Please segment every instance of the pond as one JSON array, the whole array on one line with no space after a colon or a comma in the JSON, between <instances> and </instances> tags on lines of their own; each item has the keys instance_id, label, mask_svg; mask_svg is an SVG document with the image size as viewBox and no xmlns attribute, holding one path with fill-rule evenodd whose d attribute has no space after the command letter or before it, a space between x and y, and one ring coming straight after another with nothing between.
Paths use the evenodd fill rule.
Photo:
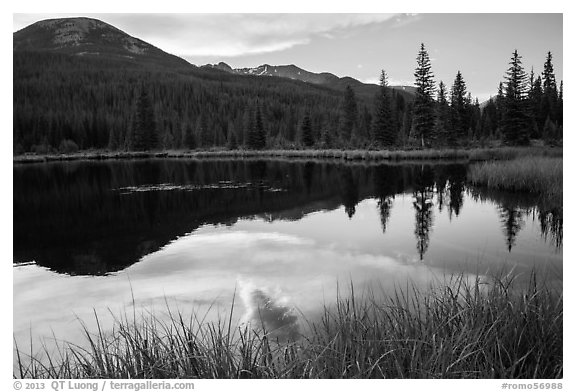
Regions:
<instances>
[{"instance_id":1,"label":"pond","mask_svg":"<svg viewBox=\"0 0 576 392\"><path fill-rule=\"evenodd\" d=\"M424 288L456 273L472 277L512 271L525 277L534 270L551 285L562 286L562 215L541 205L536 196L475 188L466 183L467 165L462 163L349 164L325 161L197 160L162 159L123 161L85 161L20 165L14 165L13 282L14 336L24 351L31 338L37 349L42 339L56 338L74 342L82 342L80 319L90 329L95 328L94 312L103 326L109 326L115 316L143 310L165 315L168 308L200 314L212 321L229 310L234 299L234 315L240 323L252 316L256 307L269 302L295 325L300 314L312 318L323 306L335 302L337 290L345 294L352 281L356 292L375 285L385 291L411 284Z\"/></svg>"}]
</instances>

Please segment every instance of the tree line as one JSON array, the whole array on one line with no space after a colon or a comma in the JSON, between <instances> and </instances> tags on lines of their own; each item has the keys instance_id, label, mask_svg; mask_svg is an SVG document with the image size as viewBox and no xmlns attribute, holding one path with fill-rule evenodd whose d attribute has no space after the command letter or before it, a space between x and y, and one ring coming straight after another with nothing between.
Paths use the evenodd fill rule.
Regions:
<instances>
[{"instance_id":1,"label":"tree line","mask_svg":"<svg viewBox=\"0 0 576 392\"><path fill-rule=\"evenodd\" d=\"M510 145L526 145L533 139L540 139L549 144L560 144L562 140L562 117L563 83L556 84L551 53L547 54L542 75L526 74L517 51L513 53L504 81L500 83L497 96L489 100L483 108L467 89L462 73L458 71L450 90L442 81L436 86L428 54L423 43L418 53L415 73L416 95L411 98L389 87L387 73L382 70L378 92L374 97L359 94L348 85L343 93L329 88L280 78L229 75L217 70L203 70L196 68L172 70L152 68L142 64L126 64L114 59L84 59L80 57L53 53L14 52L14 99L13 126L15 154L30 151L44 153L57 151L68 152L91 149L125 150L237 148L263 149L268 148L421 148L481 145L497 140Z\"/></svg>"},{"instance_id":2,"label":"tree line","mask_svg":"<svg viewBox=\"0 0 576 392\"><path fill-rule=\"evenodd\" d=\"M413 138L419 141L422 147L447 146L464 146L476 143L482 144L491 140L499 140L508 145L528 145L531 139L541 139L552 145L562 144L563 108L563 82L557 85L553 68L551 51L547 53L542 74L536 77L533 70L528 78L517 50L513 52L504 80L499 85L497 96L489 100L482 110L477 99L472 100L472 96L466 89L466 85L462 73L458 71L449 93L445 84L441 80L436 90L429 57L424 45L421 44L415 74L417 90L413 114Z\"/></svg>"}]
</instances>

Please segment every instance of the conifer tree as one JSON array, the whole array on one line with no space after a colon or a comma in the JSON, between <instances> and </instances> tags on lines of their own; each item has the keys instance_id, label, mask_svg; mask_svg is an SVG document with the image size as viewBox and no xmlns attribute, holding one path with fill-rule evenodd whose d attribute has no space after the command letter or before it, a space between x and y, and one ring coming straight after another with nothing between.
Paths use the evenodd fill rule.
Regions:
<instances>
[{"instance_id":1,"label":"conifer tree","mask_svg":"<svg viewBox=\"0 0 576 392\"><path fill-rule=\"evenodd\" d=\"M434 132L436 144L442 146L446 144L448 140L448 135L450 131L450 108L447 99L447 93L445 84L441 81L440 81L438 89L435 122Z\"/></svg>"},{"instance_id":2,"label":"conifer tree","mask_svg":"<svg viewBox=\"0 0 576 392\"><path fill-rule=\"evenodd\" d=\"M548 51L542 74L542 87L543 91L542 104L543 117L550 117L551 121L556 122L557 120L557 113L556 113L558 97L558 91L552 61L552 53Z\"/></svg>"},{"instance_id":3,"label":"conifer tree","mask_svg":"<svg viewBox=\"0 0 576 392\"><path fill-rule=\"evenodd\" d=\"M502 126L502 119L504 110L505 100L503 82L500 82L498 87L498 91L497 95L495 99L495 104L497 113L497 117L496 120L499 128L503 127Z\"/></svg>"},{"instance_id":4,"label":"conifer tree","mask_svg":"<svg viewBox=\"0 0 576 392\"><path fill-rule=\"evenodd\" d=\"M417 59L417 67L414 74L416 79L415 84L417 88L414 104L413 115L412 121L415 135L420 141L422 147L429 146L431 133L434 125L434 101L433 97L434 91L434 83L429 56L422 42Z\"/></svg>"},{"instance_id":5,"label":"conifer tree","mask_svg":"<svg viewBox=\"0 0 576 392\"><path fill-rule=\"evenodd\" d=\"M544 65L544 69L542 73L543 85L543 91L545 95L557 96L557 87L556 82L552 60L552 55L550 51L547 54L546 60Z\"/></svg>"},{"instance_id":6,"label":"conifer tree","mask_svg":"<svg viewBox=\"0 0 576 392\"><path fill-rule=\"evenodd\" d=\"M465 82L460 71L458 71L451 90L450 100L451 112L451 120L452 128L448 140L450 145L455 145L460 140L465 138L468 127L468 119L467 112L468 106L466 86Z\"/></svg>"},{"instance_id":7,"label":"conifer tree","mask_svg":"<svg viewBox=\"0 0 576 392\"><path fill-rule=\"evenodd\" d=\"M384 70L382 70L380 78L380 90L377 96L375 118L373 126L373 132L374 140L379 147L388 147L393 146L396 142L396 132L393 121L392 110L392 104L388 89L387 76Z\"/></svg>"},{"instance_id":8,"label":"conifer tree","mask_svg":"<svg viewBox=\"0 0 576 392\"><path fill-rule=\"evenodd\" d=\"M348 84L345 91L343 108L344 106L343 128L342 132L344 141L348 142L352 136L353 130L356 127L358 118L358 111L356 99L355 94L352 88Z\"/></svg>"},{"instance_id":9,"label":"conifer tree","mask_svg":"<svg viewBox=\"0 0 576 392\"><path fill-rule=\"evenodd\" d=\"M248 147L252 149L263 149L266 145L266 134L264 128L260 106L257 102L255 110L254 121L248 137Z\"/></svg>"},{"instance_id":10,"label":"conifer tree","mask_svg":"<svg viewBox=\"0 0 576 392\"><path fill-rule=\"evenodd\" d=\"M312 126L310 116L308 112L304 117L303 120L301 128L301 134L302 144L306 147L310 147L314 145L314 138L312 130Z\"/></svg>"},{"instance_id":11,"label":"conifer tree","mask_svg":"<svg viewBox=\"0 0 576 392\"><path fill-rule=\"evenodd\" d=\"M156 148L158 144L158 137L156 133L156 126L152 104L151 103L146 88L142 88L137 102L135 130L134 131L133 149L137 151L144 151Z\"/></svg>"},{"instance_id":12,"label":"conifer tree","mask_svg":"<svg viewBox=\"0 0 576 392\"><path fill-rule=\"evenodd\" d=\"M516 49L511 58L509 69L506 74L506 87L502 125L502 130L505 144L521 145L525 145L529 143L529 119L526 106L527 88L527 76L522 65L521 58Z\"/></svg>"},{"instance_id":13,"label":"conifer tree","mask_svg":"<svg viewBox=\"0 0 576 392\"><path fill-rule=\"evenodd\" d=\"M543 96L540 75L532 80L533 75L531 75L531 86L529 90L527 106L528 106L531 126L531 136L535 138L540 138L541 136L546 114L543 113L542 104Z\"/></svg>"}]
</instances>

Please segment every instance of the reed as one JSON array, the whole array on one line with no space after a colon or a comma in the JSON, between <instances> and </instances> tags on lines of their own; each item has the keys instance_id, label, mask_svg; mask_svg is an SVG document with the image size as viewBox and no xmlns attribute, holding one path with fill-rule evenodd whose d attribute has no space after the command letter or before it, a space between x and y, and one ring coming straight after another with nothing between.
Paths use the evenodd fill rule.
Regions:
<instances>
[{"instance_id":1,"label":"reed","mask_svg":"<svg viewBox=\"0 0 576 392\"><path fill-rule=\"evenodd\" d=\"M469 168L468 179L473 184L493 188L518 192L530 192L538 194L549 200L554 199L558 199L560 205L562 205L563 174L563 165L562 158L558 158L535 156L525 156L519 158L503 162L485 162L473 165Z\"/></svg>"},{"instance_id":2,"label":"reed","mask_svg":"<svg viewBox=\"0 0 576 392\"><path fill-rule=\"evenodd\" d=\"M253 325L232 325L234 304L228 316L212 323L206 323L197 315L186 318L179 312L170 312L168 320L149 314L141 319L125 315L117 318L111 331L105 333L95 314L98 327L95 334L83 325L87 343L81 346L61 343L58 350L24 354L16 347L15 377L24 378L323 378L561 378L563 374L563 294L552 290L537 282L534 273L528 283L519 285L511 274L487 280L478 278L470 280L460 275L443 284L437 284L432 290L420 291L415 286L404 289L397 288L392 295L382 296L370 289L358 295L350 283L351 294L344 298L338 295L334 306L325 306L320 318L315 321L308 320L302 336L294 340L273 338L275 332Z\"/></svg>"}]
</instances>

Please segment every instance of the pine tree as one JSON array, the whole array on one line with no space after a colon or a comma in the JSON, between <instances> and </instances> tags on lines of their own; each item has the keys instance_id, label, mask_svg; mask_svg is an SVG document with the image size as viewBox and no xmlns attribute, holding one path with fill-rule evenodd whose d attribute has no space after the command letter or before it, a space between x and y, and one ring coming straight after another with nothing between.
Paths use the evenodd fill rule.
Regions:
<instances>
[{"instance_id":1,"label":"pine tree","mask_svg":"<svg viewBox=\"0 0 576 392\"><path fill-rule=\"evenodd\" d=\"M509 69L506 74L506 89L504 103L504 109L502 123L502 130L506 144L521 145L525 145L529 143L529 119L526 106L527 88L527 76L522 66L521 58L516 49L511 58Z\"/></svg>"},{"instance_id":2,"label":"pine tree","mask_svg":"<svg viewBox=\"0 0 576 392\"><path fill-rule=\"evenodd\" d=\"M468 106L466 86L465 82L460 71L458 71L451 90L450 100L451 112L451 120L452 128L450 133L448 139L450 145L456 145L458 141L464 139L469 125L468 122L467 110Z\"/></svg>"},{"instance_id":3,"label":"pine tree","mask_svg":"<svg viewBox=\"0 0 576 392\"><path fill-rule=\"evenodd\" d=\"M136 126L134 132L133 149L137 151L144 151L156 148L158 144L158 137L156 133L156 126L153 109L146 89L142 88L137 102L136 115Z\"/></svg>"},{"instance_id":4,"label":"pine tree","mask_svg":"<svg viewBox=\"0 0 576 392\"><path fill-rule=\"evenodd\" d=\"M448 135L450 131L450 108L447 99L446 85L440 80L437 96L437 100L435 122L434 132L436 144L442 146L446 144L448 140Z\"/></svg>"},{"instance_id":5,"label":"pine tree","mask_svg":"<svg viewBox=\"0 0 576 392\"><path fill-rule=\"evenodd\" d=\"M301 136L302 144L306 147L312 147L314 144L314 138L312 130L312 126L310 116L308 112L304 117L303 120L301 128Z\"/></svg>"},{"instance_id":6,"label":"pine tree","mask_svg":"<svg viewBox=\"0 0 576 392\"><path fill-rule=\"evenodd\" d=\"M421 142L422 147L429 146L431 133L434 125L434 101L433 97L434 89L434 83L429 56L422 42L417 59L417 67L414 74L416 80L415 82L417 89L413 112L413 127L415 131L415 135Z\"/></svg>"},{"instance_id":7,"label":"pine tree","mask_svg":"<svg viewBox=\"0 0 576 392\"><path fill-rule=\"evenodd\" d=\"M543 89L542 106L543 117L549 117L553 122L557 122L557 111L558 91L552 61L552 53L548 51L542 74L542 87Z\"/></svg>"},{"instance_id":8,"label":"pine tree","mask_svg":"<svg viewBox=\"0 0 576 392\"><path fill-rule=\"evenodd\" d=\"M382 70L380 78L380 90L377 96L375 118L373 126L373 130L374 140L379 147L388 147L393 146L396 142L396 132L393 121L392 110L392 104L388 89L387 76L384 70Z\"/></svg>"},{"instance_id":9,"label":"pine tree","mask_svg":"<svg viewBox=\"0 0 576 392\"><path fill-rule=\"evenodd\" d=\"M544 123L546 116L543 112L542 107L542 102L543 96L541 83L542 83L540 75L531 82L531 87L528 94L528 103L532 134L532 137L536 138L540 138L542 134Z\"/></svg>"},{"instance_id":10,"label":"pine tree","mask_svg":"<svg viewBox=\"0 0 576 392\"><path fill-rule=\"evenodd\" d=\"M552 55L550 51L549 51L544 65L544 69L542 73L543 85L544 94L546 95L557 96L557 87L556 82L552 60Z\"/></svg>"},{"instance_id":11,"label":"pine tree","mask_svg":"<svg viewBox=\"0 0 576 392\"><path fill-rule=\"evenodd\" d=\"M342 133L344 141L348 142L351 138L353 131L357 124L358 118L358 111L356 99L355 94L352 88L348 84L345 91L344 100L343 108L344 106L343 128Z\"/></svg>"},{"instance_id":12,"label":"pine tree","mask_svg":"<svg viewBox=\"0 0 576 392\"><path fill-rule=\"evenodd\" d=\"M252 149L263 149L266 145L266 134L264 128L260 106L257 102L255 110L253 126L249 131L248 140L248 147Z\"/></svg>"}]
</instances>

